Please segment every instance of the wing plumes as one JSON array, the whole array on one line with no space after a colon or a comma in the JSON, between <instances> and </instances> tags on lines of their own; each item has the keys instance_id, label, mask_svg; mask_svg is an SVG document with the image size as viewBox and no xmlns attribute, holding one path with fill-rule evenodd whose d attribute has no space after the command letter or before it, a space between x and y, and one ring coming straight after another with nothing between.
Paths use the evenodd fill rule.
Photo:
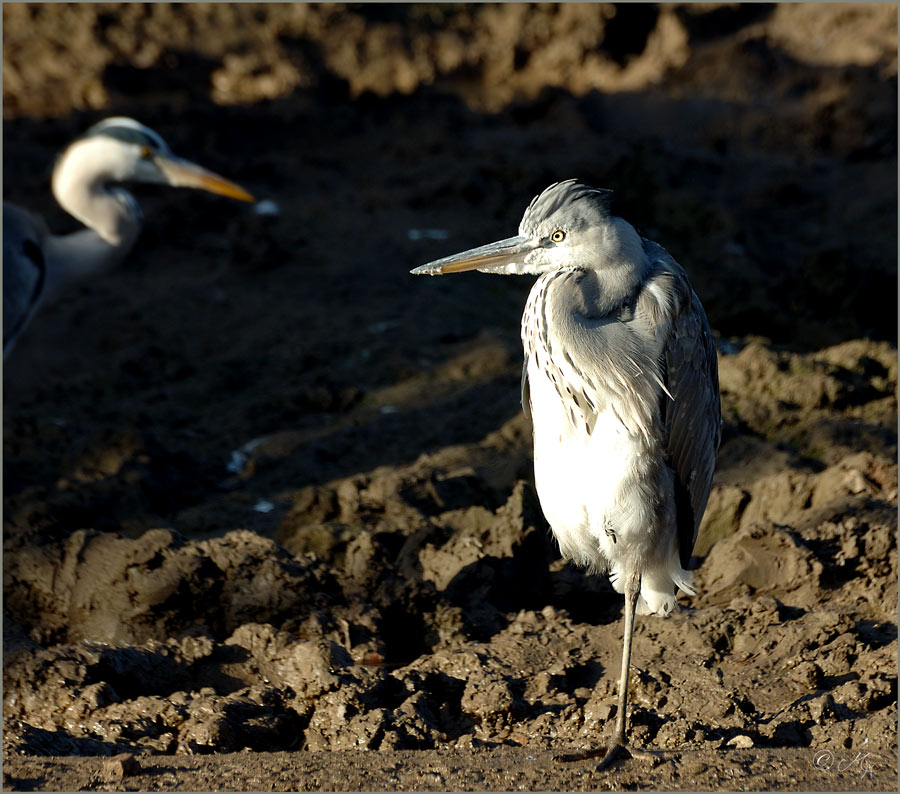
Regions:
<instances>
[{"instance_id":1,"label":"wing plumes","mask_svg":"<svg viewBox=\"0 0 900 794\"><path fill-rule=\"evenodd\" d=\"M681 563L686 567L691 556L702 516L708 500L721 433L721 415L716 356L707 319L697 296L692 293L689 308L676 318L665 349L666 367L669 389L678 397L666 410L667 451L676 479L676 507L678 515L678 534Z\"/></svg>"}]
</instances>

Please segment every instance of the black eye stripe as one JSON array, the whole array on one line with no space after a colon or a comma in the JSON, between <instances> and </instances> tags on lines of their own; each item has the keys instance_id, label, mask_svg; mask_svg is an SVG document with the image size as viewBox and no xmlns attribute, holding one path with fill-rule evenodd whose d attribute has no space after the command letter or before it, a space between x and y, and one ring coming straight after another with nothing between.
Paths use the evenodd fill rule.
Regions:
<instances>
[{"instance_id":1,"label":"black eye stripe","mask_svg":"<svg viewBox=\"0 0 900 794\"><path fill-rule=\"evenodd\" d=\"M154 151L167 152L169 148L158 134L142 125L131 125L111 119L96 124L85 132L82 138L101 136L109 137L125 143L138 145L146 147Z\"/></svg>"}]
</instances>

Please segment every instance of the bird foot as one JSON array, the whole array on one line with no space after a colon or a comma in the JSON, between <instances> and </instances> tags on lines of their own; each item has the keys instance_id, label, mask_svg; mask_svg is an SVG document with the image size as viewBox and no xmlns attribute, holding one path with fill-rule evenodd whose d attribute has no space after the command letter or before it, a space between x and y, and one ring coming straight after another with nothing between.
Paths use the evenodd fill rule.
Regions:
<instances>
[{"instance_id":1,"label":"bird foot","mask_svg":"<svg viewBox=\"0 0 900 794\"><path fill-rule=\"evenodd\" d=\"M613 742L610 746L554 756L554 760L561 762L574 762L602 758L596 771L602 771L610 767L615 760L622 758L633 758L643 760L657 760L657 754L652 751L636 749L619 742Z\"/></svg>"}]
</instances>

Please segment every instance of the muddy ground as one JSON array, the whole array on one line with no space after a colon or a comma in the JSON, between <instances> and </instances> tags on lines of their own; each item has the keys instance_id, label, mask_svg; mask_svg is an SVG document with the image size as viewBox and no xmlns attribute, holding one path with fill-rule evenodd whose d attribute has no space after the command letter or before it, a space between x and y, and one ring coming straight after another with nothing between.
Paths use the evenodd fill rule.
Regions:
<instances>
[{"instance_id":1,"label":"muddy ground","mask_svg":"<svg viewBox=\"0 0 900 794\"><path fill-rule=\"evenodd\" d=\"M104 115L130 114L161 132L175 151L229 176L281 208L276 218L213 196L137 188L147 221L137 248L119 271L75 290L41 315L4 366L4 789L894 789L897 770L897 156L896 5L447 6L3 5L4 196L45 215L55 232L78 228L54 203L47 187L54 155L73 137ZM519 408L519 318L531 281L478 275L414 280L407 270L439 256L513 233L529 199L550 182L573 176L615 190L624 214L684 264L718 334L725 428L717 475L696 551L698 591L673 616L638 620L632 679L631 735L636 744L670 750L649 765L631 760L598 777L594 762L557 764L552 752L597 745L612 726L623 600L606 583L560 560L531 486L530 429Z\"/></svg>"}]
</instances>

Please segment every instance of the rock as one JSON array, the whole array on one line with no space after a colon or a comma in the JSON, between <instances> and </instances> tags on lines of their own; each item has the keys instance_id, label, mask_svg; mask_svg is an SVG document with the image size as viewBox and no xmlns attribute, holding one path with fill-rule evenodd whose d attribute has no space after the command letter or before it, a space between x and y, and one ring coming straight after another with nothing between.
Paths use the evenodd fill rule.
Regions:
<instances>
[{"instance_id":1,"label":"rock","mask_svg":"<svg viewBox=\"0 0 900 794\"><path fill-rule=\"evenodd\" d=\"M138 774L142 769L140 763L136 757L128 753L122 753L105 760L102 765L100 774L103 779L108 782L117 782L121 781L126 777Z\"/></svg>"}]
</instances>

